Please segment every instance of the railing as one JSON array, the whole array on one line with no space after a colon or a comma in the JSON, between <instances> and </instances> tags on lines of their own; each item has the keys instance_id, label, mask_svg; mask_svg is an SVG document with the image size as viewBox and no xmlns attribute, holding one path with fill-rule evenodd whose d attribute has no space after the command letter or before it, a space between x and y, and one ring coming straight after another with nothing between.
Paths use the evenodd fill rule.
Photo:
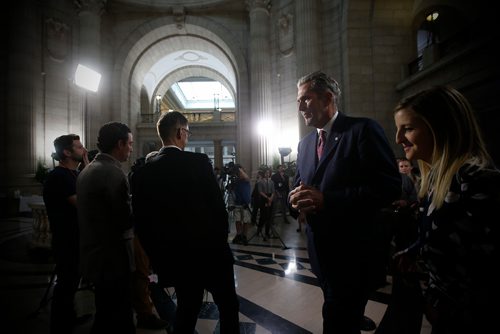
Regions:
<instances>
[{"instance_id":1,"label":"railing","mask_svg":"<svg viewBox=\"0 0 500 334\"><path fill-rule=\"evenodd\" d=\"M470 31L463 31L456 34L449 38L438 43L431 44L422 50L423 54L419 56L408 64L408 74L412 75L417 73L448 55L456 53L461 50L464 46L469 44L474 38Z\"/></svg>"},{"instance_id":2,"label":"railing","mask_svg":"<svg viewBox=\"0 0 500 334\"><path fill-rule=\"evenodd\" d=\"M183 112L182 114L187 118L189 123L198 123L221 122L235 122L235 111L208 112L204 111L202 112ZM141 123L156 123L158 120L160 115L158 112L153 114L141 114Z\"/></svg>"},{"instance_id":3,"label":"railing","mask_svg":"<svg viewBox=\"0 0 500 334\"><path fill-rule=\"evenodd\" d=\"M33 229L32 240L29 247L37 249L39 248L50 249L51 247L51 234L46 209L44 203L30 203L27 205L31 208L33 216Z\"/></svg>"}]
</instances>

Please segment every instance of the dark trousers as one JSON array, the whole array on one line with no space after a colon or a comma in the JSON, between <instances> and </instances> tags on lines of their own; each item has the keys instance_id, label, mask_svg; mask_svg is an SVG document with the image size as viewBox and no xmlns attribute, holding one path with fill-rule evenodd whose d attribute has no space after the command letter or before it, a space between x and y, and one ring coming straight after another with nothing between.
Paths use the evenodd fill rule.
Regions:
<instances>
[{"instance_id":1,"label":"dark trousers","mask_svg":"<svg viewBox=\"0 0 500 334\"><path fill-rule=\"evenodd\" d=\"M125 334L135 334L136 330L133 317L131 285L131 274L116 279L103 282L95 282L95 303L96 311L93 325L91 331L92 334L116 333Z\"/></svg>"},{"instance_id":2,"label":"dark trousers","mask_svg":"<svg viewBox=\"0 0 500 334\"><path fill-rule=\"evenodd\" d=\"M398 272L394 272L391 299L380 323L375 333L380 334L420 334L423 315L423 298L418 277L414 274L403 274Z\"/></svg>"},{"instance_id":3,"label":"dark trousers","mask_svg":"<svg viewBox=\"0 0 500 334\"><path fill-rule=\"evenodd\" d=\"M368 285L362 281L362 277L354 277L351 279L346 278L345 273L337 272L335 269L329 268L330 272L326 273L322 272L321 268L325 268L318 261L318 254L316 250L315 235L310 226L306 224L306 233L308 237L308 252L312 271L317 277L324 296L324 301L322 309L323 323L323 334L360 334L360 328L368 298L370 293L373 289L368 287ZM339 261L332 260L330 265L337 265L337 268L347 268L347 272L360 272L356 261L345 262L341 265L338 264Z\"/></svg>"},{"instance_id":4,"label":"dark trousers","mask_svg":"<svg viewBox=\"0 0 500 334\"><path fill-rule=\"evenodd\" d=\"M75 323L76 317L74 306L74 298L80 282L81 277L78 267L78 263L72 259L66 260L60 259L56 265L55 273L57 277L55 286L53 292L53 296L51 305L50 324L50 330L51 334L62 333L71 333L73 327Z\"/></svg>"},{"instance_id":5,"label":"dark trousers","mask_svg":"<svg viewBox=\"0 0 500 334\"><path fill-rule=\"evenodd\" d=\"M365 307L368 300L369 292L362 289L354 289L342 287L334 287L326 281L320 282L324 297L324 303L322 308L323 324L323 334L334 334L338 333L349 334L360 334L360 327L364 314Z\"/></svg>"},{"instance_id":6,"label":"dark trousers","mask_svg":"<svg viewBox=\"0 0 500 334\"><path fill-rule=\"evenodd\" d=\"M278 193L273 205L272 213L271 215L273 219L278 211L281 213L283 220L284 223L289 223L287 219L288 205L287 198L288 194L284 192L279 192L281 193Z\"/></svg>"},{"instance_id":7,"label":"dark trousers","mask_svg":"<svg viewBox=\"0 0 500 334\"><path fill-rule=\"evenodd\" d=\"M194 331L202 303L205 289L210 292L219 311L220 331L221 334L239 334L239 301L235 290L234 271L232 262L221 263L211 263L211 265L201 265L199 272L188 269L186 273L190 275L184 282L180 282L175 285L175 290L177 298L177 305L176 318L174 324L174 334L192 334ZM223 253L220 257L224 257Z\"/></svg>"},{"instance_id":8,"label":"dark trousers","mask_svg":"<svg viewBox=\"0 0 500 334\"><path fill-rule=\"evenodd\" d=\"M261 232L263 227L265 228L265 232L266 236L269 236L271 224L272 224L272 218L273 205L269 206L265 206L263 203L260 207L260 214L258 226L258 232Z\"/></svg>"}]
</instances>

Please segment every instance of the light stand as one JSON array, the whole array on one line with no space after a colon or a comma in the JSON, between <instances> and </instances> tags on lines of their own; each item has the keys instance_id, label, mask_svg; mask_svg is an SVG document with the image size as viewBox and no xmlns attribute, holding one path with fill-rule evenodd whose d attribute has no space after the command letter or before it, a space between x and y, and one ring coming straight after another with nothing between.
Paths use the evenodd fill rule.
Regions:
<instances>
[{"instance_id":1,"label":"light stand","mask_svg":"<svg viewBox=\"0 0 500 334\"><path fill-rule=\"evenodd\" d=\"M78 86L85 89L85 93L83 113L82 118L84 126L84 132L85 136L84 141L86 146L88 147L90 142L91 123L90 118L88 107L88 91L96 93L98 90L100 82L102 75L98 72L88 67L79 63L75 72L74 82Z\"/></svg>"},{"instance_id":2,"label":"light stand","mask_svg":"<svg viewBox=\"0 0 500 334\"><path fill-rule=\"evenodd\" d=\"M281 157L281 165L284 165L284 158L290 154L292 150L292 149L288 147L279 147L278 150Z\"/></svg>"}]
</instances>

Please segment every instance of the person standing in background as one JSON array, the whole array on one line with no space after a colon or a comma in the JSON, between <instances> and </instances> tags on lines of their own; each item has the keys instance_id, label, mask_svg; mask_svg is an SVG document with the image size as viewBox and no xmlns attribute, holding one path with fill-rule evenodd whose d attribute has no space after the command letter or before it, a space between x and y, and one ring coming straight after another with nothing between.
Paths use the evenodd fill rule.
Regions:
<instances>
[{"instance_id":1,"label":"person standing in background","mask_svg":"<svg viewBox=\"0 0 500 334\"><path fill-rule=\"evenodd\" d=\"M411 260L418 254L428 275L424 291L426 317L432 325L432 334L494 333L498 331L497 317L500 312L500 273L498 269L500 240L500 228L497 215L500 204L500 172L495 166L486 148L479 126L469 102L460 92L450 86L435 86L403 99L395 108L394 117L396 128L396 143L402 145L407 159L417 161L421 175L419 197L422 201L418 242L398 254L401 271L415 271L415 262Z\"/></svg>"},{"instance_id":2,"label":"person standing in background","mask_svg":"<svg viewBox=\"0 0 500 334\"><path fill-rule=\"evenodd\" d=\"M132 303L132 274L135 269L133 249L133 241L134 235L130 201L129 183L127 176L122 169L121 163L127 161L132 151L133 137L129 127L123 123L111 122L100 127L97 143L100 152L90 164L81 172L77 182L78 210L80 233L80 243L82 270L83 276L93 283L95 287L95 303L96 311L91 333L103 333L107 332L131 334L135 332Z\"/></svg>"},{"instance_id":3,"label":"person standing in background","mask_svg":"<svg viewBox=\"0 0 500 334\"><path fill-rule=\"evenodd\" d=\"M382 231L381 209L390 205L401 193L401 180L394 155L383 130L375 121L365 118L348 117L338 111L340 88L336 81L323 72L314 72L299 79L297 101L298 109L307 125L316 129L302 139L298 144L297 170L294 185L289 197L289 202L296 215L305 215L309 257L313 273L317 276L323 292L324 302L322 310L323 320L323 333L359 334L364 320L364 310L370 293L385 284L387 249Z\"/></svg>"},{"instance_id":4,"label":"person standing in background","mask_svg":"<svg viewBox=\"0 0 500 334\"><path fill-rule=\"evenodd\" d=\"M88 165L88 152L82 144L78 135L74 134L58 136L54 141L54 146L56 155L55 159L59 161L59 165L49 172L43 186L43 197L47 212L52 236L52 251L56 266L55 268L56 282L53 292L50 320L50 330L52 334L58 333L65 334L71 332L77 317L74 306L74 298L81 279L79 248L79 234L77 208L76 181L79 173L78 168Z\"/></svg>"},{"instance_id":5,"label":"person standing in background","mask_svg":"<svg viewBox=\"0 0 500 334\"><path fill-rule=\"evenodd\" d=\"M249 207L251 200L251 187L250 178L241 165L233 165L235 177L234 184L230 185L231 189L227 190L232 192L233 203L232 213L234 216L236 231L236 235L233 240L233 243L247 245L248 243L247 235L248 227L251 221L251 213Z\"/></svg>"},{"instance_id":6,"label":"person standing in background","mask_svg":"<svg viewBox=\"0 0 500 334\"><path fill-rule=\"evenodd\" d=\"M256 185L260 196L260 205L259 210L260 214L257 232L257 234L262 236L264 242L268 240L271 236L270 232L274 217L272 217L275 194L274 183L270 177L271 171L268 169L266 169L262 177ZM262 231L264 227L265 233L263 236Z\"/></svg>"},{"instance_id":7,"label":"person standing in background","mask_svg":"<svg viewBox=\"0 0 500 334\"><path fill-rule=\"evenodd\" d=\"M271 179L274 183L275 192L276 196L275 203L280 205L274 205L274 208L272 216L274 218L276 212L279 208L283 216L283 223L290 224L286 217L288 213L288 205L287 200L290 189L289 184L289 176L285 172L285 165L279 165L277 171L271 177Z\"/></svg>"}]
</instances>

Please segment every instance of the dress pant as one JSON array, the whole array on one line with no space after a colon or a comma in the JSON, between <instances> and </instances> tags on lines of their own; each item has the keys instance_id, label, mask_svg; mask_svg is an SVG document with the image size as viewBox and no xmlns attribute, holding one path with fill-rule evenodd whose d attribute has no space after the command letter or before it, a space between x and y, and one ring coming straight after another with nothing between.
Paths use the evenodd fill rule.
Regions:
<instances>
[{"instance_id":1,"label":"dress pant","mask_svg":"<svg viewBox=\"0 0 500 334\"><path fill-rule=\"evenodd\" d=\"M91 334L119 333L122 334L135 334L136 330L133 317L133 313L131 291L131 274L125 274L124 276L111 280L94 283L95 287L95 303L96 311L93 325L91 330Z\"/></svg>"},{"instance_id":2,"label":"dress pant","mask_svg":"<svg viewBox=\"0 0 500 334\"><path fill-rule=\"evenodd\" d=\"M79 264L71 256L65 255L67 256L57 256L57 262L55 270L56 278L56 283L53 292L53 296L51 305L50 324L50 330L51 334L62 333L66 334L71 332L76 320L76 315L74 307L74 298L80 282L81 276L79 270Z\"/></svg>"},{"instance_id":3,"label":"dress pant","mask_svg":"<svg viewBox=\"0 0 500 334\"><path fill-rule=\"evenodd\" d=\"M183 273L190 276L183 280L179 280L175 285L175 290L177 298L177 305L176 318L174 324L174 334L185 334L194 332L199 313L203 302L204 293L205 289L211 293L214 301L218 308L221 334L239 334L239 301L235 290L234 271L231 251L227 245L227 249L221 249L222 252L210 253L209 259L218 259L218 261L200 261L200 265L191 263L189 265L191 268L184 267Z\"/></svg>"},{"instance_id":4,"label":"dress pant","mask_svg":"<svg viewBox=\"0 0 500 334\"><path fill-rule=\"evenodd\" d=\"M320 282L324 297L324 303L322 308L323 324L323 334L335 334L339 333L348 334L360 334L360 328L364 313L365 308L370 292L362 288L357 289L333 286L327 281Z\"/></svg>"}]
</instances>

